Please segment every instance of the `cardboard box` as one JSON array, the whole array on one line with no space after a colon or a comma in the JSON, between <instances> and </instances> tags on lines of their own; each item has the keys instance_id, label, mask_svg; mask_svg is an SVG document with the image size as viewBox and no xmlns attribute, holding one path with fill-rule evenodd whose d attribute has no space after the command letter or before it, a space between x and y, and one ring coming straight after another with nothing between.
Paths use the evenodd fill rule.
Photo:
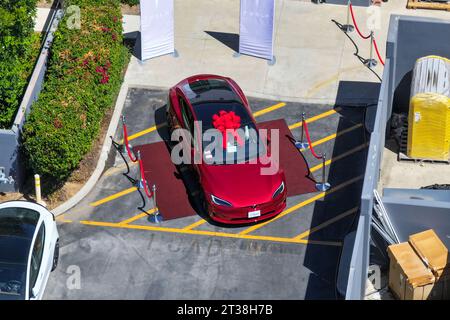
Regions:
<instances>
[{"instance_id":1,"label":"cardboard box","mask_svg":"<svg viewBox=\"0 0 450 320\"><path fill-rule=\"evenodd\" d=\"M432 229L409 236L409 242L423 262L433 273L436 279L435 281L436 291L440 291L441 295L441 299L450 299L450 258L448 250L434 231Z\"/></svg>"},{"instance_id":2,"label":"cardboard box","mask_svg":"<svg viewBox=\"0 0 450 320\"><path fill-rule=\"evenodd\" d=\"M433 230L431 229L409 236L409 242L414 249L422 260L432 271L436 277L443 273L444 270L449 267L449 259L448 250Z\"/></svg>"},{"instance_id":3,"label":"cardboard box","mask_svg":"<svg viewBox=\"0 0 450 320\"><path fill-rule=\"evenodd\" d=\"M407 242L388 246L388 253L390 258L389 287L397 298L403 300L424 300L429 299L432 294L434 286L435 278L432 272L425 265L410 245Z\"/></svg>"}]
</instances>

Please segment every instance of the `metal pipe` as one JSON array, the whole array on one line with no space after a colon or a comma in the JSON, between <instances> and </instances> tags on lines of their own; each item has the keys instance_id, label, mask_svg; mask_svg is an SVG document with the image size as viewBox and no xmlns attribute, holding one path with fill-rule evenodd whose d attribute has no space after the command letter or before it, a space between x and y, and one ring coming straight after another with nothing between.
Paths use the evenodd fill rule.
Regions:
<instances>
[{"instance_id":1,"label":"metal pipe","mask_svg":"<svg viewBox=\"0 0 450 320\"><path fill-rule=\"evenodd\" d=\"M302 117L301 133L301 137L300 141L296 141L295 144L296 148L299 149L306 149L309 147L309 143L308 142L304 142L304 132L305 128L304 128L306 116L305 112L302 112Z\"/></svg>"},{"instance_id":2,"label":"metal pipe","mask_svg":"<svg viewBox=\"0 0 450 320\"><path fill-rule=\"evenodd\" d=\"M304 126L305 116L305 112L302 112L302 124L301 128L302 126L301 137L301 142L303 145L304 139Z\"/></svg>"},{"instance_id":3,"label":"metal pipe","mask_svg":"<svg viewBox=\"0 0 450 320\"><path fill-rule=\"evenodd\" d=\"M347 4L347 13L346 24L342 26L342 30L347 33L349 32L353 32L354 30L354 26L350 24L350 9L351 1L349 0Z\"/></svg>"},{"instance_id":4,"label":"metal pipe","mask_svg":"<svg viewBox=\"0 0 450 320\"><path fill-rule=\"evenodd\" d=\"M137 153L137 159L139 166L138 167L139 174L139 178L137 182L136 180L137 188L139 189L144 187L143 183L143 178L141 172L141 159L140 150L138 150Z\"/></svg>"},{"instance_id":5,"label":"metal pipe","mask_svg":"<svg viewBox=\"0 0 450 320\"><path fill-rule=\"evenodd\" d=\"M154 183L152 187L153 198L153 202L155 211L154 214L157 215L159 214L159 211L157 206L156 197L156 186Z\"/></svg>"},{"instance_id":6,"label":"metal pipe","mask_svg":"<svg viewBox=\"0 0 450 320\"><path fill-rule=\"evenodd\" d=\"M365 65L370 68L374 67L377 65L377 61L374 59L373 58L373 47L374 37L374 33L372 30L370 33L370 53L369 60L368 58L365 62Z\"/></svg>"},{"instance_id":7,"label":"metal pipe","mask_svg":"<svg viewBox=\"0 0 450 320\"><path fill-rule=\"evenodd\" d=\"M325 178L326 172L325 168L326 158L326 154L324 153L322 157L322 183L324 186L326 182Z\"/></svg>"}]
</instances>

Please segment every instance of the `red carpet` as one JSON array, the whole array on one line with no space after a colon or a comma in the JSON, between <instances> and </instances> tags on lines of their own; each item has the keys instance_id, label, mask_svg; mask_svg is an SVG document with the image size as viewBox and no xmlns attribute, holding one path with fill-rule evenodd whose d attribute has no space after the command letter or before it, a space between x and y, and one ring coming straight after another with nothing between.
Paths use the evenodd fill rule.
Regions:
<instances>
[{"instance_id":1,"label":"red carpet","mask_svg":"<svg viewBox=\"0 0 450 320\"><path fill-rule=\"evenodd\" d=\"M150 186L155 184L157 188L157 204L161 214L165 220L169 220L194 215L196 214L189 201L186 188L181 178L176 177L178 176L176 166L171 162L170 154L164 142L155 143L134 147L134 151L140 150L144 165L146 178ZM315 190L315 182L309 176L309 169L302 155L293 144L289 138L291 133L284 119L259 123L258 127L262 129L280 129L280 166L284 169L286 177L288 196L303 194L317 191Z\"/></svg>"},{"instance_id":2,"label":"red carpet","mask_svg":"<svg viewBox=\"0 0 450 320\"><path fill-rule=\"evenodd\" d=\"M145 175L149 185L155 184L157 189L156 196L157 205L164 220L168 220L195 215L196 213L190 204L185 186L181 178L177 178L178 173L176 167L171 161L170 154L164 141L155 143L134 147L134 151L140 150L143 161L145 171Z\"/></svg>"},{"instance_id":3,"label":"red carpet","mask_svg":"<svg viewBox=\"0 0 450 320\"><path fill-rule=\"evenodd\" d=\"M280 147L280 167L285 171L286 183L287 184L288 196L300 195L317 191L315 187L315 182L313 176L309 172L309 168L305 160L300 152L291 141L292 135L284 119L280 119L259 123L258 124L258 129L279 129Z\"/></svg>"}]
</instances>

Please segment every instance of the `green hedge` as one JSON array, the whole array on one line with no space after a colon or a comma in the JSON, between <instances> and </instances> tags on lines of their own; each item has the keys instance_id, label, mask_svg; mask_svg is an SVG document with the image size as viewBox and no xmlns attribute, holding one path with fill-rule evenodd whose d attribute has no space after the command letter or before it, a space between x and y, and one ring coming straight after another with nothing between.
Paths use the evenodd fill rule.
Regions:
<instances>
[{"instance_id":1,"label":"green hedge","mask_svg":"<svg viewBox=\"0 0 450 320\"><path fill-rule=\"evenodd\" d=\"M34 104L24 127L23 146L32 171L59 182L64 181L78 165L85 155L91 150L94 139L98 136L102 119L107 109L112 107L120 89L124 69L128 61L129 51L123 44L120 4L119 0L65 0L65 6L76 5L81 8L81 30L70 29L66 21L73 18L67 14L60 23L51 49L48 67L43 89L37 102Z\"/></svg>"},{"instance_id":2,"label":"green hedge","mask_svg":"<svg viewBox=\"0 0 450 320\"><path fill-rule=\"evenodd\" d=\"M38 36L33 34L33 30L34 24L33 19L36 13L36 6L37 0L1 0L0 3L0 128L9 128L12 124L15 115L20 103L36 59L37 53L36 43L39 41Z\"/></svg>"}]
</instances>

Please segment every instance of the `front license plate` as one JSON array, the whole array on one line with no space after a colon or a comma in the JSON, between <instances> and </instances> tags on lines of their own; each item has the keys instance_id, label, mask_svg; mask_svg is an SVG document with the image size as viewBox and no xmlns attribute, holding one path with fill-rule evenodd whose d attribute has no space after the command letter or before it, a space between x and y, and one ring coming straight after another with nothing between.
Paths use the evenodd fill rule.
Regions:
<instances>
[{"instance_id":1,"label":"front license plate","mask_svg":"<svg viewBox=\"0 0 450 320\"><path fill-rule=\"evenodd\" d=\"M248 212L248 218L253 218L261 216L261 211L259 210L255 210L257 211L252 211Z\"/></svg>"}]
</instances>

